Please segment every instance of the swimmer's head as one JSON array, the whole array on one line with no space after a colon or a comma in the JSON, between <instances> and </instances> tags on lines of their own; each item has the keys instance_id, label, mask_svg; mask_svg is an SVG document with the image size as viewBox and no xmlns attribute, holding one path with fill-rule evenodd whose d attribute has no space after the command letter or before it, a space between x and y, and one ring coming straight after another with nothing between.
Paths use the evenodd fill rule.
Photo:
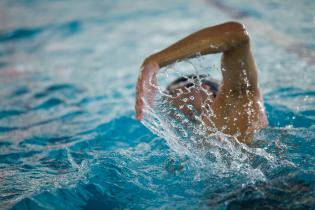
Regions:
<instances>
[{"instance_id":1,"label":"swimmer's head","mask_svg":"<svg viewBox=\"0 0 315 210\"><path fill-rule=\"evenodd\" d=\"M210 78L205 75L187 75L189 76L184 76L177 79L170 84L166 89L166 94L172 96L168 99L171 104L183 111L183 113L191 119L192 119L196 113L199 114L201 113L203 105L211 103L217 95L219 87L219 83L217 81Z\"/></svg>"}]
</instances>

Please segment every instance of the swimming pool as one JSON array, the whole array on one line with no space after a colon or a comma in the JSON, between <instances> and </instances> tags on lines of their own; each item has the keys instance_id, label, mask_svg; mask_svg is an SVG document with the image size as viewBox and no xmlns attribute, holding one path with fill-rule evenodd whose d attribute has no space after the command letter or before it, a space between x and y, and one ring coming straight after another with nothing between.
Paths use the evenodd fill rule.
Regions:
<instances>
[{"instance_id":1,"label":"swimming pool","mask_svg":"<svg viewBox=\"0 0 315 210\"><path fill-rule=\"evenodd\" d=\"M52 1L8 1L0 1L0 205L1 209L206 209L266 209L274 207L285 209L301 209L314 208L315 180L314 166L315 76L314 0L280 2L274 0L258 1L243 0L205 1L191 1L185 0L175 4L168 1L78 1L74 2ZM236 19L245 23L252 36L253 49L260 72L260 82L270 126L259 133L251 146L213 141L211 150L187 150L174 144L174 138L163 132L157 134L134 119L134 89L139 67L143 58L194 31L207 26L231 20ZM211 63L197 64L218 66L218 56L206 57Z\"/></svg>"}]
</instances>

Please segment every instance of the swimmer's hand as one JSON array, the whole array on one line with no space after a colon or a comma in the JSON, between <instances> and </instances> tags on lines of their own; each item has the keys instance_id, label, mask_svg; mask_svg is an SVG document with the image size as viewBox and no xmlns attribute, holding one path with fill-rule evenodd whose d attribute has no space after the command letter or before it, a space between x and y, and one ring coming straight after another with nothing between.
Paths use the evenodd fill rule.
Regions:
<instances>
[{"instance_id":1,"label":"swimmer's hand","mask_svg":"<svg viewBox=\"0 0 315 210\"><path fill-rule=\"evenodd\" d=\"M157 62L153 61L147 61L146 59L142 65L140 70L140 74L138 78L136 90L136 105L135 103L136 116L137 120L142 120L144 115L143 112L145 107L150 107L153 105L155 94L157 82L156 81L156 74L159 69L159 66Z\"/></svg>"}]
</instances>

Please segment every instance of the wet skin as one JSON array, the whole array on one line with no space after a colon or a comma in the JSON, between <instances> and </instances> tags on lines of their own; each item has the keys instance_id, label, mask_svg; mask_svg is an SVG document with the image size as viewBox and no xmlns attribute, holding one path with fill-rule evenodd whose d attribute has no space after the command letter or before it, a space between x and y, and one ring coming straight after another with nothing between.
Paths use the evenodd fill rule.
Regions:
<instances>
[{"instance_id":1,"label":"wet skin","mask_svg":"<svg viewBox=\"0 0 315 210\"><path fill-rule=\"evenodd\" d=\"M202 115L202 119L205 124L210 127L215 127L225 133L231 135L237 135L238 140L245 143L251 143L254 133L258 130L267 126L267 122L259 89L257 83L257 69L254 58L250 46L250 38L245 28L242 24L235 22L226 23L203 29L188 36L165 49L148 57L143 63L137 85L136 112L136 116L139 121L143 118L143 108L152 104L155 92L156 74L160 68L182 59L191 58L201 54L201 55L217 53L222 53L221 66L221 71L223 80L218 93L215 98L206 93L204 89L197 89L186 92L183 96L194 96L194 101L190 102L199 113L209 113L210 108L214 114ZM169 101L180 108L182 102L181 97ZM187 110L182 110L190 119L194 118L193 113Z\"/></svg>"}]
</instances>

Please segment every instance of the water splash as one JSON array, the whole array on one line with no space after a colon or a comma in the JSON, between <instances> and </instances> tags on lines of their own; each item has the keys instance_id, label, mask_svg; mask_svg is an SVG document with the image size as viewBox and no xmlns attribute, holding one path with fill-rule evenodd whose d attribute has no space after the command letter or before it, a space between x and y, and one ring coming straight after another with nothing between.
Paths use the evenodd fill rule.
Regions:
<instances>
[{"instance_id":1,"label":"water splash","mask_svg":"<svg viewBox=\"0 0 315 210\"><path fill-rule=\"evenodd\" d=\"M254 183L257 181L266 181L266 173L274 168L278 163L278 159L274 155L269 153L262 148L255 148L241 143L236 139L237 135L231 136L223 133L215 127L210 127L205 124L203 120L205 116L214 125L210 118L216 115L206 101L203 102L202 107L208 106L208 109L199 113L192 104L195 98L191 95L186 97L187 94L194 90L203 91L209 96L212 94L205 90L198 75L207 74L211 68L211 73L219 70L217 66L207 67L204 64L204 58L199 56L197 58L176 63L166 68L162 69L160 74L158 75L159 81L163 81L156 88L158 93L153 107L146 106L145 112L146 114L143 124L166 141L169 147L179 155L183 159L190 159L184 162L194 169L195 177L200 177L197 179L204 179L199 176L211 176L223 178L224 177L231 177L238 173L248 183ZM179 91L175 96L169 94L166 90L165 84L170 83L170 79L176 77L186 77L189 82L194 84L183 91ZM175 98L182 101L180 105L174 106L170 101ZM186 75L197 75L196 79L191 79ZM194 114L193 118L187 115L187 110ZM264 162L264 165L255 165L258 158L260 163ZM210 97L206 100L212 100Z\"/></svg>"}]
</instances>

